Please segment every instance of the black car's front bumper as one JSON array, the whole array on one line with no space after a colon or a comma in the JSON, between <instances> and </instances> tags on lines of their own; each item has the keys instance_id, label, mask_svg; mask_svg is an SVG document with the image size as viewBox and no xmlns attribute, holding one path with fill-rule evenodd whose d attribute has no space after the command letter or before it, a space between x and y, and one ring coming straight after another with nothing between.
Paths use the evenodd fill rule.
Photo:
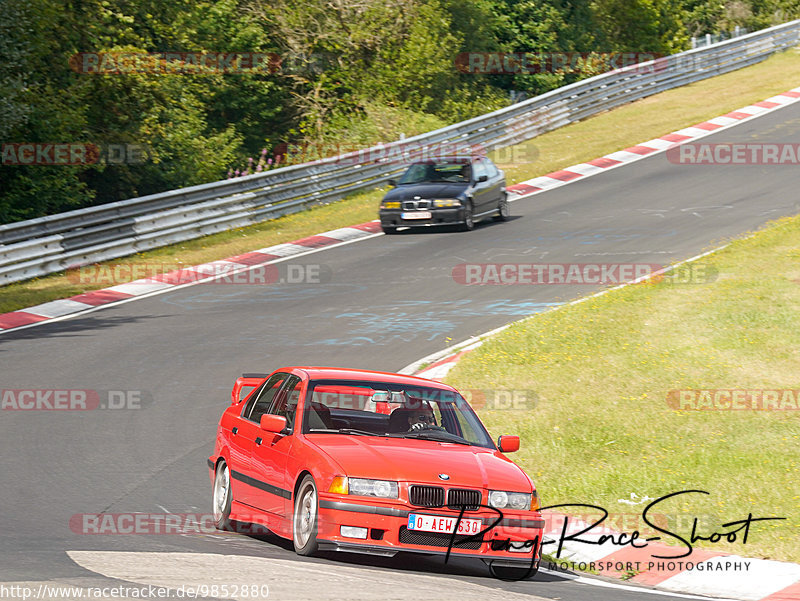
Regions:
<instances>
[{"instance_id":1,"label":"black car's front bumper","mask_svg":"<svg viewBox=\"0 0 800 601\"><path fill-rule=\"evenodd\" d=\"M380 209L379 214L380 222L383 227L413 227L455 224L463 223L465 218L465 211L463 206L458 207L434 208L421 211L405 211L398 209ZM430 213L432 217L423 219L403 219L402 213L411 214L421 213L426 211Z\"/></svg>"}]
</instances>

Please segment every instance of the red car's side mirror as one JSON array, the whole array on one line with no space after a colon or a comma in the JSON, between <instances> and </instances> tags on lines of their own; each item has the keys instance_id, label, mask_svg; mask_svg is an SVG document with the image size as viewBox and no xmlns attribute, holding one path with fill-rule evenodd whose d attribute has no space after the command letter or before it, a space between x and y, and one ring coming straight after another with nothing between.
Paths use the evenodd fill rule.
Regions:
<instances>
[{"instance_id":1,"label":"red car's side mirror","mask_svg":"<svg viewBox=\"0 0 800 601\"><path fill-rule=\"evenodd\" d=\"M280 433L287 427L287 419L283 416L271 414L262 414L260 421L260 428L266 432L275 433Z\"/></svg>"},{"instance_id":2,"label":"red car's side mirror","mask_svg":"<svg viewBox=\"0 0 800 601\"><path fill-rule=\"evenodd\" d=\"M508 453L518 451L520 447L520 440L519 436L507 435L503 435L498 437L497 445L500 451L504 453Z\"/></svg>"}]
</instances>

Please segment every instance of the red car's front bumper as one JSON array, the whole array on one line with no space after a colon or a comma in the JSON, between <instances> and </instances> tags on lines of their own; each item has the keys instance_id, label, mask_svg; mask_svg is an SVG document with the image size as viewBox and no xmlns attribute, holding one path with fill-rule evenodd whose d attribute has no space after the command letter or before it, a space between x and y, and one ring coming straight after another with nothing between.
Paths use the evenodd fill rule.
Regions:
<instances>
[{"instance_id":1,"label":"red car's front bumper","mask_svg":"<svg viewBox=\"0 0 800 601\"><path fill-rule=\"evenodd\" d=\"M462 519L481 519L483 523L481 535L470 538L462 535L457 536L451 545L452 534L422 532L407 529L410 513L457 518L460 512L443 508L407 508L398 505L344 501L341 496L321 493L319 501L318 540L322 549L392 556L400 551L444 555L450 550L451 556L478 558L497 566L538 566L544 522L539 512L518 513L501 515L488 508L465 512ZM367 528L366 538L355 538L341 535L341 526Z\"/></svg>"}]
</instances>

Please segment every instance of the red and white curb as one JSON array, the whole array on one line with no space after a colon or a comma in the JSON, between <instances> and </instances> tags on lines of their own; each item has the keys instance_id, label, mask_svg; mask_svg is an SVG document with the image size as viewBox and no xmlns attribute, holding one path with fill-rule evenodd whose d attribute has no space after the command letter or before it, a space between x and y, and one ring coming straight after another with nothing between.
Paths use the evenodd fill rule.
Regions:
<instances>
[{"instance_id":1,"label":"red and white curb","mask_svg":"<svg viewBox=\"0 0 800 601\"><path fill-rule=\"evenodd\" d=\"M630 163L690 141L704 137L791 104L800 100L800 87L791 90L709 120L598 158L522 182L506 188L521 197L526 197L558 187L574 181Z\"/></svg>"},{"instance_id":2,"label":"red and white curb","mask_svg":"<svg viewBox=\"0 0 800 601\"><path fill-rule=\"evenodd\" d=\"M142 279L106 288L0 315L0 333L89 312L107 306L162 293L184 287L232 276L259 266L281 262L287 259L350 243L382 234L379 222L373 221L326 232L291 242L264 248L225 259L184 268L150 278Z\"/></svg>"},{"instance_id":3,"label":"red and white curb","mask_svg":"<svg viewBox=\"0 0 800 601\"><path fill-rule=\"evenodd\" d=\"M110 287L0 315L0 334L17 329L31 327L50 321L65 319L106 307L233 275L263 265L280 262L288 258L381 235L379 222L374 221L326 232L289 243L280 244L229 258L187 268L150 278ZM800 87L710 120L599 158L507 187L518 196L509 200L518 200L627 164L689 141L703 137L796 102L800 99ZM440 371L447 372L443 366Z\"/></svg>"},{"instance_id":4,"label":"red and white curb","mask_svg":"<svg viewBox=\"0 0 800 601\"><path fill-rule=\"evenodd\" d=\"M797 601L800 597L800 564L752 558L702 549L693 549L689 556L678 559L663 559L684 553L682 548L650 543L643 548L621 547L608 542L595 545L566 540L557 565L567 569L592 569L602 575L613 577L631 576L626 582L643 585L670 592L696 594L745 601ZM546 522L545 540L559 540L565 516L545 512ZM600 537L606 535L619 539L620 533L597 526L588 532L580 535L581 539L599 542ZM568 532L575 533L589 527L589 523L570 517ZM545 552L555 553L555 545L545 547Z\"/></svg>"}]
</instances>

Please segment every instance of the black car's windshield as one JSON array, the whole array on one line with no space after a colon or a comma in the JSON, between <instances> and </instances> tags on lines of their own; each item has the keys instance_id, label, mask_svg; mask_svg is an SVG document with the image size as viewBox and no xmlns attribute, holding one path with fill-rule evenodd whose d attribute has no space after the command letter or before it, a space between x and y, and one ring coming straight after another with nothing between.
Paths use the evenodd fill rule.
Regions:
<instances>
[{"instance_id":1,"label":"black car's windshield","mask_svg":"<svg viewBox=\"0 0 800 601\"><path fill-rule=\"evenodd\" d=\"M430 161L412 164L406 171L398 182L399 185L408 184L444 182L449 183L469 183L471 178L471 165L467 162L450 161L446 162L437 162Z\"/></svg>"},{"instance_id":2,"label":"black car's windshield","mask_svg":"<svg viewBox=\"0 0 800 601\"><path fill-rule=\"evenodd\" d=\"M466 401L458 394L451 391L425 387L412 387L390 383L343 380L321 380L310 382L304 406L303 421L303 432L307 434L323 433L362 436L383 436L401 438L410 438L494 448L494 444L482 424Z\"/></svg>"}]
</instances>

